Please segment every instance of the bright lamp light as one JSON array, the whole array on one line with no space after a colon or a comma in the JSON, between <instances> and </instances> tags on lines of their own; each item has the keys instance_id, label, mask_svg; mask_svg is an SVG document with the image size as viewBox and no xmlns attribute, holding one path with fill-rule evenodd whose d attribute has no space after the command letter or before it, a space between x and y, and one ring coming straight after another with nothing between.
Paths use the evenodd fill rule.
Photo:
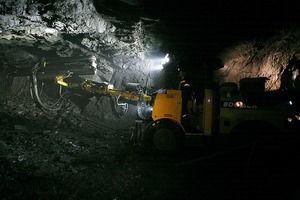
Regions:
<instances>
[{"instance_id":1,"label":"bright lamp light","mask_svg":"<svg viewBox=\"0 0 300 200\"><path fill-rule=\"evenodd\" d=\"M170 61L169 54L166 54L165 57L155 58L152 59L152 65L151 69L154 70L162 70L164 65L168 62Z\"/></svg>"}]
</instances>

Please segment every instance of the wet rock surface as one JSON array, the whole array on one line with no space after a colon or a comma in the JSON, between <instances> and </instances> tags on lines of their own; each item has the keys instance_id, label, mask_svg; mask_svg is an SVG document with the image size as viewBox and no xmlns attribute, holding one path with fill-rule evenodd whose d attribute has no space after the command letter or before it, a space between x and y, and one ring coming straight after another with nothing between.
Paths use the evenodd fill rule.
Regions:
<instances>
[{"instance_id":1,"label":"wet rock surface","mask_svg":"<svg viewBox=\"0 0 300 200\"><path fill-rule=\"evenodd\" d=\"M295 199L299 197L299 187L297 167L297 145L295 140L280 148L262 148L259 144L239 147L234 147L224 143L212 143L208 146L189 146L181 152L174 155L163 156L141 151L130 143L130 131L126 128L117 130L104 126L101 122L95 123L83 116L75 105L70 105L70 113L57 117L52 117L45 114L38 109L29 97L23 97L2 91L0 105L0 195L3 200L16 199L20 200L87 199L199 199L253 199L253 197L270 197L270 199Z\"/></svg>"}]
</instances>

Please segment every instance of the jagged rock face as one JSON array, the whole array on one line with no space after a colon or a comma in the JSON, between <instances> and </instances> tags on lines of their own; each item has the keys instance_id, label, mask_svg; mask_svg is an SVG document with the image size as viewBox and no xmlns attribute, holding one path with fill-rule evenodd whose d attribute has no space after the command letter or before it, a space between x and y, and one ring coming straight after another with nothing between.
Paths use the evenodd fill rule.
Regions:
<instances>
[{"instance_id":1,"label":"jagged rock face","mask_svg":"<svg viewBox=\"0 0 300 200\"><path fill-rule=\"evenodd\" d=\"M0 72L1 78L1 89L10 88L10 92L15 92L19 95L29 94L28 89L28 79L23 77L15 77L13 81L7 77L6 73L10 68L15 66L24 67L32 67L42 58L52 61L59 62L61 58L67 57L76 59L80 56L96 56L97 74L93 76L85 76L83 77L98 82L108 82L113 84L116 89L124 89L127 82L136 82L140 83L144 86L154 89L162 87L162 83L158 77L159 75L156 71L152 71L153 61L158 58L153 56L164 56L159 50L162 44L160 40L153 32L158 21L147 18L136 17L128 21L106 14L116 14L105 7L99 7L103 1L97 1L97 10L93 0L76 1L78 0L51 1L29 1L25 0L9 1L0 1L0 43L1 53L0 58L1 68ZM108 100L102 100L95 102L91 101L91 105L86 110L93 110L93 114L103 119L109 119L113 117L107 111L107 105L97 105L101 102L105 102ZM135 0L125 3L136 4Z\"/></svg>"},{"instance_id":2,"label":"jagged rock face","mask_svg":"<svg viewBox=\"0 0 300 200\"><path fill-rule=\"evenodd\" d=\"M151 53L158 51L161 44L159 40L146 29L154 23L147 21L148 25L142 19L126 24L127 22L99 13L96 9L92 0L78 1L74 0L60 1L34 1L18 0L1 2L0 28L1 26L0 44L3 51L2 65L8 65L7 60L19 65L32 64L42 57L55 57L57 60L60 57L76 57L82 55L95 55L97 59L99 81L106 81L115 83L121 90L124 83L118 81L132 79L132 71L138 76L145 79L149 76L149 72L151 68ZM153 80L148 82L153 85Z\"/></svg>"},{"instance_id":3,"label":"jagged rock face","mask_svg":"<svg viewBox=\"0 0 300 200\"><path fill-rule=\"evenodd\" d=\"M271 37L264 40L251 40L240 42L229 47L219 54L224 66L214 72L214 80L219 84L226 82L234 82L239 84L240 79L252 77L264 77L268 78L265 85L267 91L273 90L277 90L281 88L290 87L285 89L299 89L299 66L300 68L299 59L299 53L300 43L298 38L300 33L298 29L294 29L286 32L281 32Z\"/></svg>"}]
</instances>

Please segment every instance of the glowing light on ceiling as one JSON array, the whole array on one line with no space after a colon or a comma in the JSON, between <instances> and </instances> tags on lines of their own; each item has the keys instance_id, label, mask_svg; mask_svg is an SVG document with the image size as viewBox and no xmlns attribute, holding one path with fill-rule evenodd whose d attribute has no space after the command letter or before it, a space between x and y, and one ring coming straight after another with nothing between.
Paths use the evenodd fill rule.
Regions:
<instances>
[{"instance_id":1,"label":"glowing light on ceiling","mask_svg":"<svg viewBox=\"0 0 300 200\"><path fill-rule=\"evenodd\" d=\"M162 65L163 65L169 62L170 61L169 54L166 54L163 60Z\"/></svg>"},{"instance_id":2,"label":"glowing light on ceiling","mask_svg":"<svg viewBox=\"0 0 300 200\"><path fill-rule=\"evenodd\" d=\"M161 70L163 69L165 64L166 64L170 61L169 54L167 54L163 57L155 58L152 59L152 64L151 69L154 70Z\"/></svg>"}]
</instances>

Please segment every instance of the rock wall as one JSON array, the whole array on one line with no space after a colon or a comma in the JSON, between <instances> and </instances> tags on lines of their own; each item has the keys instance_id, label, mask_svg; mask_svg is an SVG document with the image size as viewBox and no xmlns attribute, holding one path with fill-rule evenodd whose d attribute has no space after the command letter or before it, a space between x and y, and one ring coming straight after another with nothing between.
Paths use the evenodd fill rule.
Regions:
<instances>
[{"instance_id":1,"label":"rock wall","mask_svg":"<svg viewBox=\"0 0 300 200\"><path fill-rule=\"evenodd\" d=\"M96 55L99 73L96 81L103 81L114 82L117 87L121 87L125 84L118 81L122 80L118 74L122 73L125 79L131 79L130 77L133 71L141 79L149 78L148 73L151 69L151 54L159 50L161 43L157 37L150 31L156 22L149 19L143 20L141 17L134 22L128 22L103 14L98 13L92 0L76 1L77 0L52 1L46 2L40 1L35 1L18 0L16 1L6 1L0 2L0 43L1 47L4 51L2 56L6 58L9 56L14 60L18 56L20 51L26 51L32 58L32 64L42 57L58 59L61 57L77 57L81 55Z\"/></svg>"},{"instance_id":2,"label":"rock wall","mask_svg":"<svg viewBox=\"0 0 300 200\"><path fill-rule=\"evenodd\" d=\"M1 50L0 61L0 89L8 90L13 93L21 96L29 95L29 83L27 77L11 77L7 76L7 71L14 67L26 68L34 66L41 58L59 63L62 58L74 58L74 60L81 56L96 56L97 74L93 76L84 76L84 78L99 82L108 82L114 85L115 89L124 89L127 82L138 82L147 87L155 89L161 87L161 83L158 78L159 74L152 70L153 55L160 50L161 42L157 36L153 33L157 21L149 18L146 19L137 17L135 21L128 21L110 14L117 14L104 7L96 10L93 0L86 0L80 1L74 0L42 1L17 0L15 1L0 0L0 46ZM94 116L98 119L105 121L111 121L112 118L110 108L107 104L107 100L104 99L95 101L91 99L88 108L85 109L86 113Z\"/></svg>"},{"instance_id":3,"label":"rock wall","mask_svg":"<svg viewBox=\"0 0 300 200\"><path fill-rule=\"evenodd\" d=\"M221 52L219 56L223 62L224 66L214 72L214 81L220 85L225 82L234 82L239 84L239 79L253 77L265 77L269 79L266 82L266 90L275 90L286 87L288 83L290 89L297 87L299 76L298 77L299 72L300 38L299 40L300 32L298 28L284 31L282 29L278 34L268 38L245 41L234 44Z\"/></svg>"}]
</instances>

